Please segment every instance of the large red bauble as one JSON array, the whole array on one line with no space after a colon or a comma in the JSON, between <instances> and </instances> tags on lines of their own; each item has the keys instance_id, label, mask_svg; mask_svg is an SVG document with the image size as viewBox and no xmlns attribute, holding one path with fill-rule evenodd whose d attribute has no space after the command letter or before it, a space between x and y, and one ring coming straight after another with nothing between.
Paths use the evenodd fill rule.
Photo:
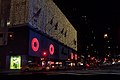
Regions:
<instances>
[{"instance_id":1,"label":"large red bauble","mask_svg":"<svg viewBox=\"0 0 120 80\"><path fill-rule=\"evenodd\" d=\"M53 55L54 53L54 48L53 44L50 44L49 49L50 54Z\"/></svg>"},{"instance_id":2,"label":"large red bauble","mask_svg":"<svg viewBox=\"0 0 120 80\"><path fill-rule=\"evenodd\" d=\"M31 43L32 49L32 50L36 52L37 50L38 52L39 46L39 42L37 38L33 38Z\"/></svg>"}]
</instances>

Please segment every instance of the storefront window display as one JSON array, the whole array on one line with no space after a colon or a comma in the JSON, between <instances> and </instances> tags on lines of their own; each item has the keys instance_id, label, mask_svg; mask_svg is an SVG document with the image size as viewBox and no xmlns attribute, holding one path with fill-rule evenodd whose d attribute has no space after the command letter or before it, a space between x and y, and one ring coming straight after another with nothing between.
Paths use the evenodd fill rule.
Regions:
<instances>
[{"instance_id":1,"label":"storefront window display","mask_svg":"<svg viewBox=\"0 0 120 80\"><path fill-rule=\"evenodd\" d=\"M11 56L10 59L10 69L20 69L21 67L21 56Z\"/></svg>"}]
</instances>

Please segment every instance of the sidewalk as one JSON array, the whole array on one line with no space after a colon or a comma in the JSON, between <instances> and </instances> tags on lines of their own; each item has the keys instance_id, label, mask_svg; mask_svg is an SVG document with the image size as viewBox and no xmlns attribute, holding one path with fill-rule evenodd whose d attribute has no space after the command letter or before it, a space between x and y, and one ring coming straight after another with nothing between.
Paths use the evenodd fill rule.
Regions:
<instances>
[{"instance_id":1,"label":"sidewalk","mask_svg":"<svg viewBox=\"0 0 120 80\"><path fill-rule=\"evenodd\" d=\"M4 74L15 73L20 73L22 71L18 70L2 70L1 69L0 74Z\"/></svg>"}]
</instances>

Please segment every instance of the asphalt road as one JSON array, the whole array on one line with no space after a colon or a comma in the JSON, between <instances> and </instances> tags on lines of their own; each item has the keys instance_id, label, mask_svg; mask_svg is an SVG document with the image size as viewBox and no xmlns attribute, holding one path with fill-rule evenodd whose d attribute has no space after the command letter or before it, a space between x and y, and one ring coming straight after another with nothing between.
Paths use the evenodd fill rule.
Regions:
<instances>
[{"instance_id":1,"label":"asphalt road","mask_svg":"<svg viewBox=\"0 0 120 80\"><path fill-rule=\"evenodd\" d=\"M15 71L11 71L1 72L0 76L1 75L26 75L39 74L52 75L59 75L63 74L76 75L93 75L106 74L111 74L120 75L120 70L63 70L59 71L48 71L34 72L23 72Z\"/></svg>"},{"instance_id":2,"label":"asphalt road","mask_svg":"<svg viewBox=\"0 0 120 80\"><path fill-rule=\"evenodd\" d=\"M14 72L10 71L12 72L7 72L3 74L1 72L0 79L1 80L2 80L1 77L3 78L7 78L7 80L10 76L12 79L13 80L25 80L23 79L27 80L30 79L35 80L35 78L42 80L64 80L62 79L68 80L66 79L74 80L78 79L79 80L82 78L82 80L87 80L85 79L92 80L99 80L97 79L103 80L107 80L104 78L107 78L109 80L120 80L120 70L69 70L65 71L56 71L40 72L23 72L25 73L21 72ZM17 78L14 78L15 77Z\"/></svg>"}]
</instances>

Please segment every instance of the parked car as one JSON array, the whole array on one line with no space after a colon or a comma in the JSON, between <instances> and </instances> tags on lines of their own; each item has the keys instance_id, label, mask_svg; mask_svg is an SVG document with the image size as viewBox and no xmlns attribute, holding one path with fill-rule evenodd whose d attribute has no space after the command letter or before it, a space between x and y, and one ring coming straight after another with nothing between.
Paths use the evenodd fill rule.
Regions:
<instances>
[{"instance_id":1,"label":"parked car","mask_svg":"<svg viewBox=\"0 0 120 80\"><path fill-rule=\"evenodd\" d=\"M50 70L64 70L65 68L66 67L59 64L53 64L50 66Z\"/></svg>"}]
</instances>

